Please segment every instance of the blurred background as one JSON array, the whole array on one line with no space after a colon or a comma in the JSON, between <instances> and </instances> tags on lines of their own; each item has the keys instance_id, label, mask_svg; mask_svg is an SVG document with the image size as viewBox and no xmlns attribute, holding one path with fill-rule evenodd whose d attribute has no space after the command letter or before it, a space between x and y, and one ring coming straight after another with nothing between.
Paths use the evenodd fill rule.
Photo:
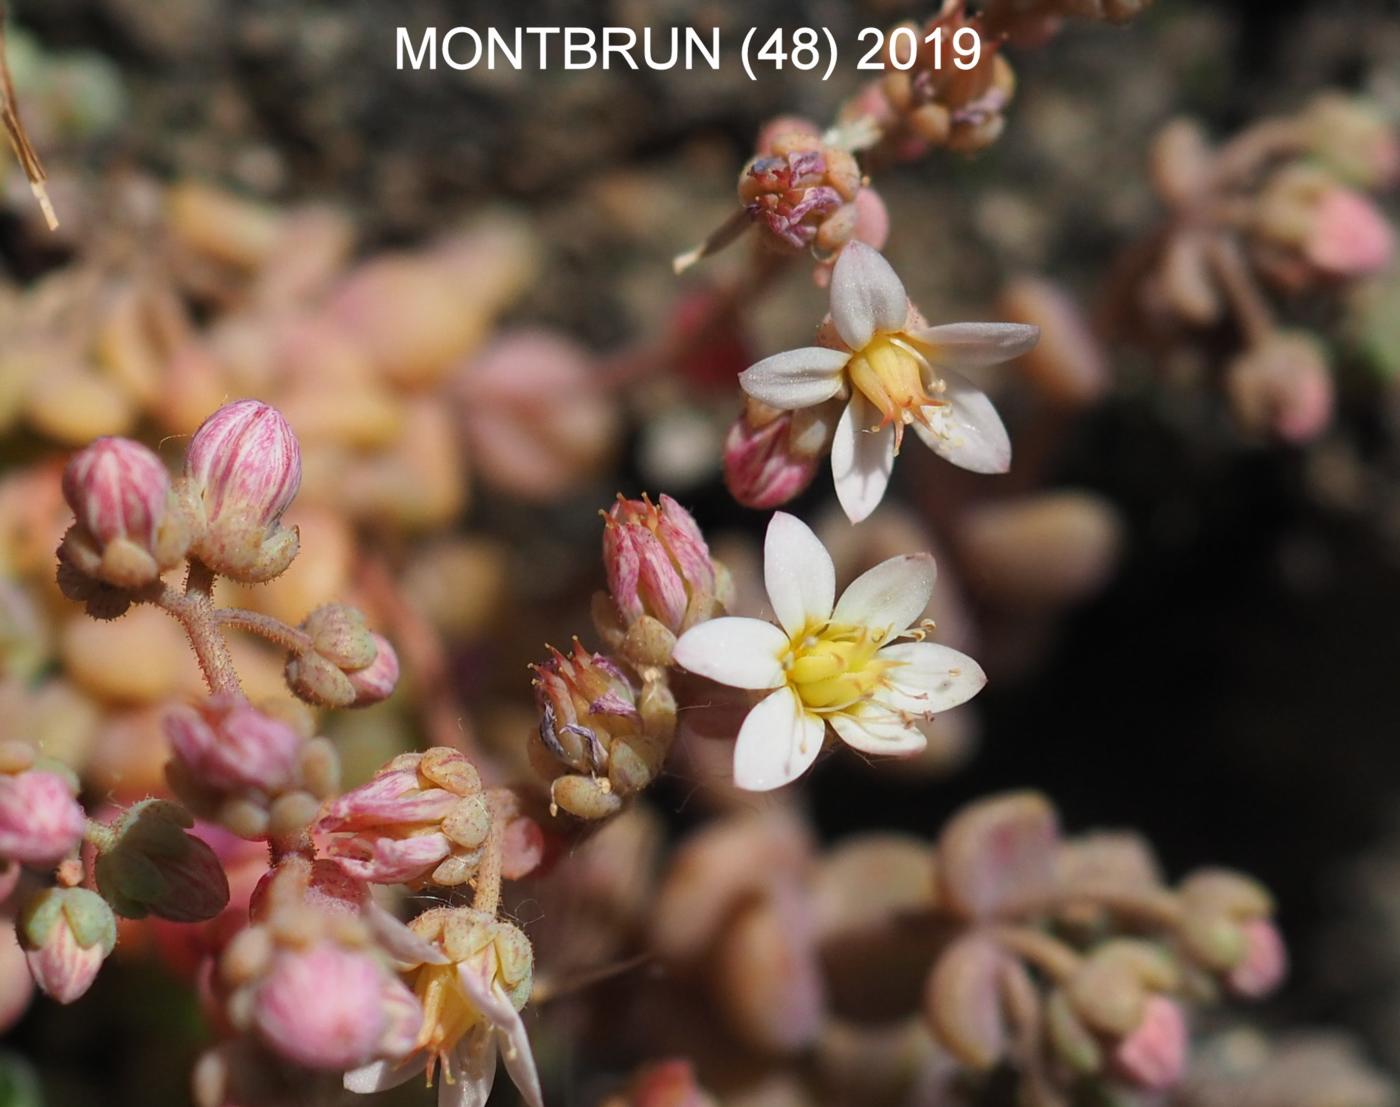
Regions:
<instances>
[{"instance_id":1,"label":"blurred background","mask_svg":"<svg viewBox=\"0 0 1400 1107\"><path fill-rule=\"evenodd\" d=\"M98 433L129 433L168 445L227 396L253 392L286 410L308 453L299 570L246 601L294 620L330 595L358 597L396 633L411 679L385 708L327 723L354 775L444 732L517 765L532 715L526 663L588 628L588 594L602 584L597 513L617 492L666 491L689 506L744 588L768 514L738 507L721 481L721 442L742 404L732 374L763 355L806 342L827 301L800 265L737 318L693 335L687 324L748 255L738 246L677 281L669 261L727 218L759 125L780 112L827 121L856 89L857 31L932 13L905 0L627 0L523 3L213 0L12 0L7 34L16 90L63 225L47 233L12 162L0 208L0 657L0 732L64 749L94 794L123 802L159 785L158 705L197 688L192 665L155 624L82 622L53 592L51 555L64 515L53 476L65 453ZM1071 403L1050 403L1009 375L999 396L1018 456L999 484L906 451L882 513L854 534L837 518L826 466L793 508L831 540L840 573L923 542L940 554L940 628L982 660L992 682L973 708L946 720L919 766L825 765L810 782L809 808L823 837L876 826L928 835L968 799L1016 786L1045 790L1071 828L1133 826L1153 842L1171 875L1208 860L1254 873L1275 892L1295 963L1290 985L1259 1015L1265 1025L1324 1024L1354 1034L1387 1070L1400 1066L1400 698L1394 667L1400 612L1400 277L1395 270L1283 302L1279 312L1323 338L1336 387L1332 419L1306 443L1282 443L1241 424L1219 383L1230 336L1209 331L1184 345L1138 344L1114 314L1125 262L1164 218L1148 166L1152 136L1174 116L1194 116L1214 140L1303 108L1324 89L1360 94L1400 118L1400 8L1391 0L1236 4L1162 0L1126 28L1076 23L1041 50L1010 50L1019 85L1002 140L970 159L944 152L879 175L892 226L886 253L931 321L1016 317L1029 280L1051 281L1094 378ZM203 1028L174 939L134 935L87 1001L69 1010L37 1001L4 1037L0 1104L180 1103ZM721 72L397 72L395 27L717 24L727 51ZM738 65L736 27L830 26L844 53L831 81L788 71L750 83ZM723 794L724 757L680 756L650 796L673 832L738 801ZM587 1103L587 1057L555 1058L562 1104ZM250 685L276 689L276 663L249 655Z\"/></svg>"}]
</instances>

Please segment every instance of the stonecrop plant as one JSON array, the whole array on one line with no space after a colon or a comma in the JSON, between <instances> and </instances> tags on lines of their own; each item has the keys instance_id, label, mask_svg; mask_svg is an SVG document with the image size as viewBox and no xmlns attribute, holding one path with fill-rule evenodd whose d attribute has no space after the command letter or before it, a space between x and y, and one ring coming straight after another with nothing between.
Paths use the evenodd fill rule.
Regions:
<instances>
[{"instance_id":1,"label":"stonecrop plant","mask_svg":"<svg viewBox=\"0 0 1400 1107\"><path fill-rule=\"evenodd\" d=\"M94 623L169 617L205 685L146 697L159 728L130 725L163 768L133 795L50 754L38 733L45 703L71 710L81 649L19 669L16 716L37 729L0 740L0 921L22 952L0 970L0 987L79 1003L121 946L154 941L194 982L209 1039L191 1074L197 1107L267 1107L340 1101L405 1085L443 1107L484 1107L498 1082L529 1107L585 1102L617 1107L1167 1103L1191 1076L1193 1033L1210 1007L1269 995L1289 963L1269 891L1247 875L1209 866L1169 879L1148 843L1126 831L1067 836L1052 801L1034 790L983 797L922 837L879 829L823 843L803 808L809 773L841 781L939 761L996 676L956 604L964 572L1038 634L1108 571L1119 532L1095 500L984 504L948 556L888 503L897 458L921 447L994 486L1015 476L1018 393L1054 395L1066 412L1092 391L1055 294L1026 294L1010 319L930 323L883 254L894 221L871 178L939 151L970 155L998 141L1017 92L1010 53L1050 45L1067 21L1127 22L1146 4L1087 0L949 0L913 33L918 57L858 91L828 127L786 116L765 125L740 176L734 215L675 265L685 271L745 237L753 250L685 332L699 347L783 270L809 266L827 314L762 358L728 350L724 388L740 414L711 458L736 502L764 513L761 559L706 532L678 495L622 492L597 508L595 557L551 547L593 591L589 626L519 660L506 749L478 739L456 697L483 669L451 664L428 609L437 604L515 662L501 616L476 615L499 583L468 550L444 542L401 584L372 551L403 553L461 512L466 466L522 504L573 494L611 452L618 425L601 366L548 333L517 335L463 361L508 291L466 325L452 307L464 275L528 268L520 242L472 241L369 263L338 285L339 225L267 218L195 188L168 197L171 250L133 308L102 317L97 343L132 385L121 433L91 434L113 406L80 392L61 410L27 399L33 429L74 450L12 494L36 518L61 498L67 529L43 574ZM1266 292L1319 294L1390 261L1394 234L1366 193L1400 176L1394 136L1360 106L1332 98L1213 149L1194 126L1176 122L1157 140L1152 169L1167 221L1117 290L1125 342L1225 342L1223 386L1242 425L1298 443L1322 433L1332 410L1332 375L1318 340L1280 323ZM345 714L387 702L411 699L415 745L365 764L365 742L331 740ZM294 620L278 617L275 592L301 570L337 589ZM681 786L697 793L704 823L668 846L656 813ZM927 46L969 28L984 46L972 68L948 67ZM575 1089L568 1059L595 1049L624 1075ZM838 514L823 520L801 507L828 454ZM133 649L89 667L139 676L165 662ZM318 247L294 268L268 244L293 231ZM295 524L304 482L314 495L313 526ZM941 462L910 480L955 479ZM268 695L268 651L284 686Z\"/></svg>"}]
</instances>

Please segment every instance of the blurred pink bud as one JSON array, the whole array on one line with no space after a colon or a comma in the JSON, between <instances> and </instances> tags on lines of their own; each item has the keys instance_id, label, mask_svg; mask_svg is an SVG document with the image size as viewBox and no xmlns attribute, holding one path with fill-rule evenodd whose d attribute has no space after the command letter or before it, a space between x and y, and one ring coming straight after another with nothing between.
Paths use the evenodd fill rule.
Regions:
<instances>
[{"instance_id":1,"label":"blurred pink bud","mask_svg":"<svg viewBox=\"0 0 1400 1107\"><path fill-rule=\"evenodd\" d=\"M950 909L969 918L981 918L1012 910L1019 904L1042 901L1054 884L1054 861L1059 842L1058 816L1047 800L1036 792L1021 792L983 799L962 810L947 824L937 842L936 860L940 891Z\"/></svg>"},{"instance_id":2,"label":"blurred pink bud","mask_svg":"<svg viewBox=\"0 0 1400 1107\"><path fill-rule=\"evenodd\" d=\"M674 500L663 493L659 506L647 499L629 500L620 497L605 517L603 555L611 595L625 624L629 624L648 614L676 634L700 617L709 617L715 596L716 576L705 539L694 519Z\"/></svg>"},{"instance_id":3,"label":"blurred pink bud","mask_svg":"<svg viewBox=\"0 0 1400 1107\"><path fill-rule=\"evenodd\" d=\"M255 400L245 400L225 405L208 418L193 436L186 454L186 473L189 495L203 514L204 527L194 546L196 554L210 567L246 583L271 579L285 569L296 552L296 532L282 530L278 523L298 491L301 480L301 451L291 427L276 409Z\"/></svg>"},{"instance_id":4,"label":"blurred pink bud","mask_svg":"<svg viewBox=\"0 0 1400 1107\"><path fill-rule=\"evenodd\" d=\"M1145 1003L1141 1021L1136 1029L1119 1043L1114 1053L1114 1062L1120 1073L1135 1085L1148 1091L1164 1091L1179 1082L1185 1071L1188 1047L1188 1036L1185 1018L1178 1004L1159 995L1152 995Z\"/></svg>"},{"instance_id":5,"label":"blurred pink bud","mask_svg":"<svg viewBox=\"0 0 1400 1107\"><path fill-rule=\"evenodd\" d=\"M1267 919L1254 919L1240 924L1240 929L1244 936L1245 950L1244 957L1226 976L1226 982L1233 992L1247 998L1263 997L1277 988L1286 975L1288 967L1287 951L1277 928Z\"/></svg>"},{"instance_id":6,"label":"blurred pink bud","mask_svg":"<svg viewBox=\"0 0 1400 1107\"><path fill-rule=\"evenodd\" d=\"M400 668L396 652L387 639L376 633L370 633L376 649L374 660L363 668L346 671L346 675L356 694L350 706L359 707L368 706L385 700L392 694L399 680Z\"/></svg>"},{"instance_id":7,"label":"blurred pink bud","mask_svg":"<svg viewBox=\"0 0 1400 1107\"><path fill-rule=\"evenodd\" d=\"M0 859L17 861L26 865L47 866L56 863L76 848L81 841L85 826L85 813L75 798L72 786L61 774L40 770L29 770L13 775L0 775Z\"/></svg>"},{"instance_id":8,"label":"blurred pink bud","mask_svg":"<svg viewBox=\"0 0 1400 1107\"><path fill-rule=\"evenodd\" d=\"M320 942L307 949L280 952L256 992L252 1021L268 1046L279 1054L307 1068L341 1071L358 1067L380 1056L386 1035L392 1033L395 1052L407 1052L402 1039L407 1038L409 1049L423 1017L412 994L367 951L345 949L331 942ZM411 1032L405 1034L406 1023L413 1023Z\"/></svg>"},{"instance_id":9,"label":"blurred pink bud","mask_svg":"<svg viewBox=\"0 0 1400 1107\"><path fill-rule=\"evenodd\" d=\"M1394 231L1380 208L1367 197L1351 188L1335 186L1325 190L1317 199L1304 249L1307 258L1321 270L1338 277L1357 277L1377 272L1388 267L1394 254Z\"/></svg>"},{"instance_id":10,"label":"blurred pink bud","mask_svg":"<svg viewBox=\"0 0 1400 1107\"><path fill-rule=\"evenodd\" d=\"M675 371L688 382L699 387L720 390L732 390L736 377L756 360L741 320L717 287L701 286L683 292L672 310L671 339L678 351L675 361Z\"/></svg>"},{"instance_id":11,"label":"blurred pink bud","mask_svg":"<svg viewBox=\"0 0 1400 1107\"><path fill-rule=\"evenodd\" d=\"M117 437L105 437L97 440L71 458L64 470L62 484L64 496L79 522L102 546L118 538L129 538L148 550L154 547L157 529L167 510L170 479L165 466L153 452L139 442Z\"/></svg>"},{"instance_id":12,"label":"blurred pink bud","mask_svg":"<svg viewBox=\"0 0 1400 1107\"><path fill-rule=\"evenodd\" d=\"M176 761L193 784L217 792L237 792L251 789L271 794L283 790L293 779L302 739L289 724L260 712L241 696L221 693L202 701L197 707L181 706L172 709L165 717L165 729Z\"/></svg>"},{"instance_id":13,"label":"blurred pink bud","mask_svg":"<svg viewBox=\"0 0 1400 1107\"><path fill-rule=\"evenodd\" d=\"M638 1073L631 1082L624 1097L616 1101L618 1107L713 1107L714 1101L700 1086L691 1062L684 1059L673 1059L649 1065ZM609 1101L608 1107L613 1107L613 1101Z\"/></svg>"},{"instance_id":14,"label":"blurred pink bud","mask_svg":"<svg viewBox=\"0 0 1400 1107\"><path fill-rule=\"evenodd\" d=\"M63 492L78 521L64 538L60 554L66 567L118 587L132 588L153 582L161 572L183 559L191 537L184 514L175 512L169 475L161 460L145 446L125 438L101 438L74 456L63 471Z\"/></svg>"},{"instance_id":15,"label":"blurred pink bud","mask_svg":"<svg viewBox=\"0 0 1400 1107\"><path fill-rule=\"evenodd\" d=\"M724 476L726 487L738 502L750 508L765 510L787 503L809 486L819 466L819 455L793 450L792 425L798 413L785 412L760 425L755 425L747 411L735 421L725 440L723 454Z\"/></svg>"},{"instance_id":16,"label":"blurred pink bud","mask_svg":"<svg viewBox=\"0 0 1400 1107\"><path fill-rule=\"evenodd\" d=\"M86 889L52 887L39 892L25 907L18 920L18 931L34 981L50 997L63 1004L71 1003L87 991L105 959L114 947L116 938L115 915L99 895Z\"/></svg>"},{"instance_id":17,"label":"blurred pink bud","mask_svg":"<svg viewBox=\"0 0 1400 1107\"><path fill-rule=\"evenodd\" d=\"M484 481L500 491L533 501L552 502L566 498L601 469L615 449L619 420L618 399L596 357L569 338L540 328L505 332L455 373L453 387L472 463Z\"/></svg>"},{"instance_id":18,"label":"blurred pink bud","mask_svg":"<svg viewBox=\"0 0 1400 1107\"><path fill-rule=\"evenodd\" d=\"M1334 385L1331 370L1321 345L1307 333L1282 330L1238 356L1226 369L1226 387L1236 419L1248 430L1262 434L1272 434L1288 443L1303 444L1315 439L1331 423L1334 401Z\"/></svg>"},{"instance_id":19,"label":"blurred pink bud","mask_svg":"<svg viewBox=\"0 0 1400 1107\"><path fill-rule=\"evenodd\" d=\"M761 125L754 148L762 155L773 155L775 148L787 140L795 138L818 139L823 129L815 122L802 116L792 115L780 115Z\"/></svg>"}]
</instances>

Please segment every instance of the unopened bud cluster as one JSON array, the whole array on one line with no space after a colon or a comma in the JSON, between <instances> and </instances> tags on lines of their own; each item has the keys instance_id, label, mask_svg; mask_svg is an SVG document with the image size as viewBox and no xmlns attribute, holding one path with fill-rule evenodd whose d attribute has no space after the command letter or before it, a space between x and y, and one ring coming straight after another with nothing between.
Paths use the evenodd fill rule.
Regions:
<instances>
[{"instance_id":1,"label":"unopened bud cluster","mask_svg":"<svg viewBox=\"0 0 1400 1107\"><path fill-rule=\"evenodd\" d=\"M978 1079L1011 1069L1029 1086L1066 1096L1095 1087L1159 1094L1179 1084L1189 1063L1191 1011L1224 996L1258 998L1278 986L1287 965L1264 891L1247 878L1220 870L1202 870L1172 889L1161 883L1148 846L1129 834L1103 833L1064 839L1054 809L1038 794L996 796L965 808L945 827L933 850L916 838L884 832L857 836L823 854L802 822L782 810L736 814L697 831L678 848L652 897L651 946L677 979L709 999L730 1035L768 1056L823 1055L851 1017L887 1026L921 1024L936 1044ZM878 1052L861 1052L854 1087L879 1087L885 1063ZM888 1059L894 1081L909 1046Z\"/></svg>"},{"instance_id":2,"label":"unopened bud cluster","mask_svg":"<svg viewBox=\"0 0 1400 1107\"><path fill-rule=\"evenodd\" d=\"M858 217L855 201L862 184L861 172L852 153L823 141L815 126L798 121L777 121L760 140L760 152L742 169L738 186L739 199L749 217L763 229L765 240L781 249L794 250L814 248L821 254L830 255L851 239Z\"/></svg>"},{"instance_id":3,"label":"unopened bud cluster","mask_svg":"<svg viewBox=\"0 0 1400 1107\"><path fill-rule=\"evenodd\" d=\"M626 798L647 786L662 768L676 729L676 703L663 672L652 672L639 689L620 663L604 655L588 652L576 639L568 655L552 648L549 659L534 667L534 690L540 723L530 739L530 763L550 785L551 804L583 819L598 819L618 812Z\"/></svg>"},{"instance_id":4,"label":"unopened bud cluster","mask_svg":"<svg viewBox=\"0 0 1400 1107\"><path fill-rule=\"evenodd\" d=\"M302 699L317 705L340 708L366 706L385 700L395 688L399 675L399 665L396 653L385 637L369 630L364 614L344 604L328 604L314 611L299 627L309 639L309 647L289 656L286 669L287 684Z\"/></svg>"},{"instance_id":5,"label":"unopened bud cluster","mask_svg":"<svg viewBox=\"0 0 1400 1107\"><path fill-rule=\"evenodd\" d=\"M1400 139L1376 110L1362 100L1324 94L1294 116L1263 121L1214 147L1194 121L1174 120L1156 137L1151 166L1154 185L1171 218L1154 242L1148 267L1134 290L1137 310L1157 332L1187 332L1206 340L1230 319L1244 342L1225 364L1225 390L1238 423L1251 434L1297 444L1314 440L1331 424L1335 387L1330 359L1322 338L1278 323L1276 313L1305 296L1327 293L1385 270L1395 255L1395 230L1369 192L1382 190L1400 180ZM1126 333L1141 329L1125 320Z\"/></svg>"}]
</instances>

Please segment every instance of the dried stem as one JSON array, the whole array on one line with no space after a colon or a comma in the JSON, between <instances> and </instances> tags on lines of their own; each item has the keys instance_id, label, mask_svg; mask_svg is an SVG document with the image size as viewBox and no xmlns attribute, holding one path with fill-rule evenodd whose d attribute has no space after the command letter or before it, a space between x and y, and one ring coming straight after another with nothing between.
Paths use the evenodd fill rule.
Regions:
<instances>
[{"instance_id":1,"label":"dried stem","mask_svg":"<svg viewBox=\"0 0 1400 1107\"><path fill-rule=\"evenodd\" d=\"M11 146L26 175L50 231L57 230L59 223L44 184L47 175L21 121L6 54L5 25L8 16L4 0L0 0L0 121L4 127Z\"/></svg>"}]
</instances>

